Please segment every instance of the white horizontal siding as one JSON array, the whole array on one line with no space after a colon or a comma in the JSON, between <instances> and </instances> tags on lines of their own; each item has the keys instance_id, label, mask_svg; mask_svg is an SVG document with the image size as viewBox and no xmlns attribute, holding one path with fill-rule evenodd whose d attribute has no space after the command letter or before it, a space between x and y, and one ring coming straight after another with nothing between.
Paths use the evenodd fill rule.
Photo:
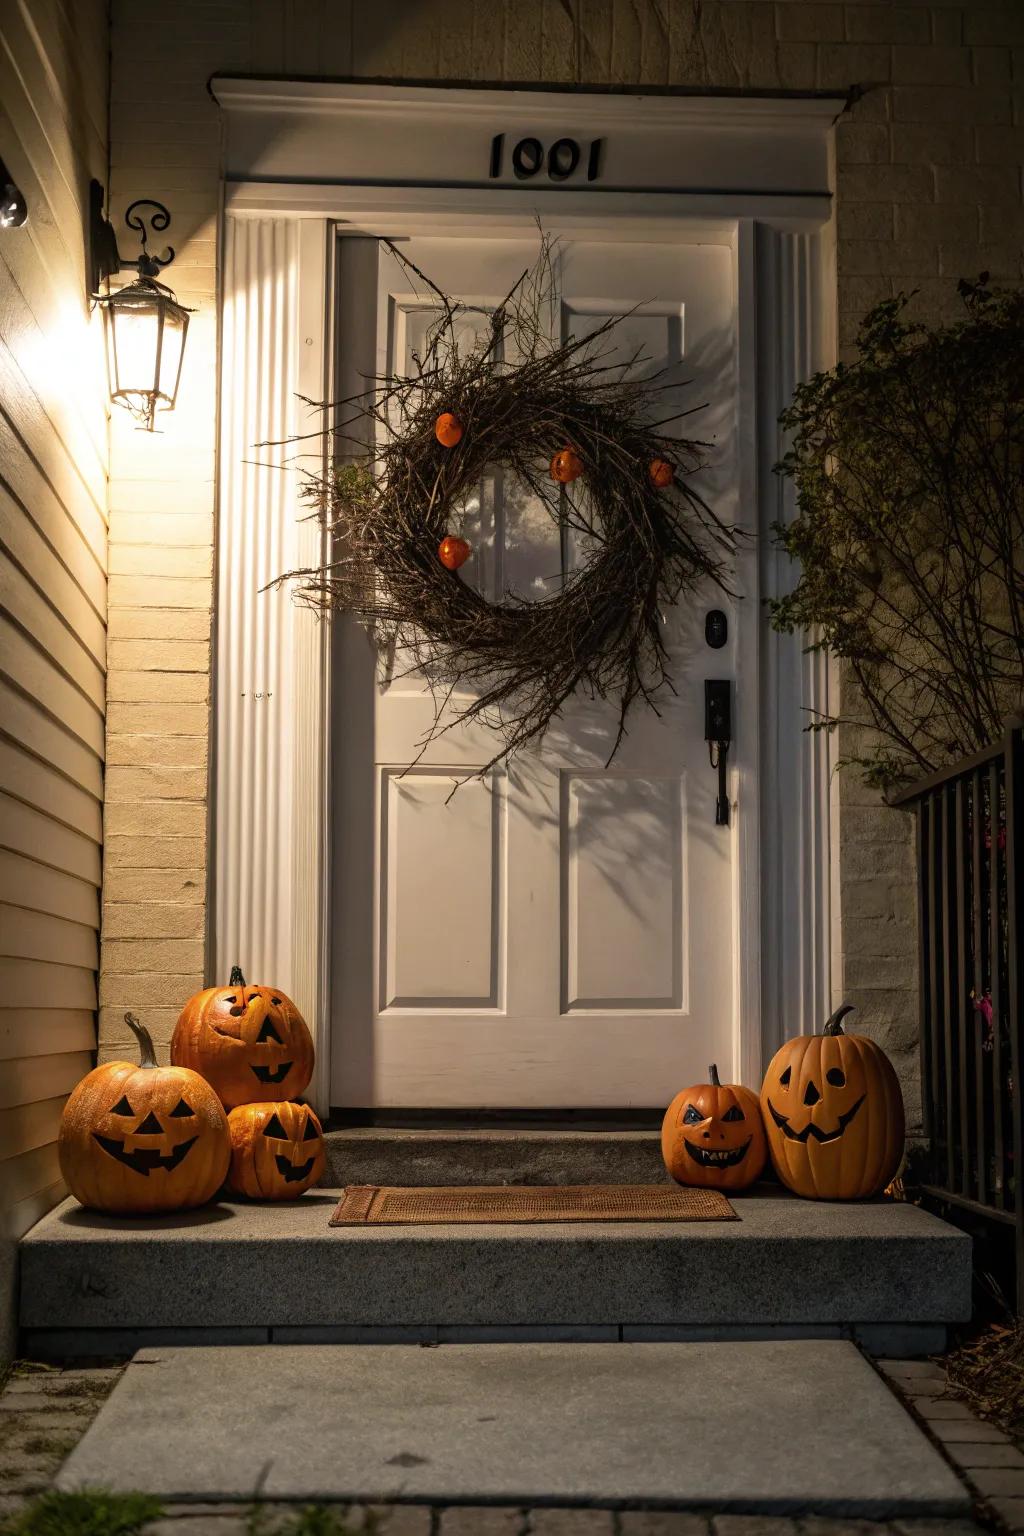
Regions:
<instances>
[{"instance_id":1,"label":"white horizontal siding","mask_svg":"<svg viewBox=\"0 0 1024 1536\"><path fill-rule=\"evenodd\" d=\"M98 316L91 314L85 283L89 180L107 180L108 13L104 0L14 0L0 8L0 134L6 163L29 202L29 221L0 239L0 1241L10 1244L62 1194L55 1142L65 1097L94 1061L100 904L107 600L107 417ZM13 1297L0 1294L0 1357L12 1344Z\"/></svg>"}]
</instances>

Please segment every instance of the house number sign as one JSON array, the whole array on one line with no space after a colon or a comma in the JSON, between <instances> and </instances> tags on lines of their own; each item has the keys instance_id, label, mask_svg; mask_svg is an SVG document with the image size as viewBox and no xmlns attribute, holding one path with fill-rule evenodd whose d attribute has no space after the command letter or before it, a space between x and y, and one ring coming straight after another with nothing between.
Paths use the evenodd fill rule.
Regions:
<instances>
[{"instance_id":1,"label":"house number sign","mask_svg":"<svg viewBox=\"0 0 1024 1536\"><path fill-rule=\"evenodd\" d=\"M602 137L583 142L571 137L561 137L547 144L533 136L525 136L517 141L509 152L509 163L516 179L525 181L541 177L553 182L565 182L575 177L592 183L599 178L604 142ZM505 134L499 132L491 140L490 179L500 178L504 172L506 156Z\"/></svg>"}]
</instances>

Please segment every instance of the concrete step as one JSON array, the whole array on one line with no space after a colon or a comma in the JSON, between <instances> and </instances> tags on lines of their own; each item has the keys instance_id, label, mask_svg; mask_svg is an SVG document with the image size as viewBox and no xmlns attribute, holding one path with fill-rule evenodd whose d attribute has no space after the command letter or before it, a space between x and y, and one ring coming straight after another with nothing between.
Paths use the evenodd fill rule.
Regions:
<instances>
[{"instance_id":1,"label":"concrete step","mask_svg":"<svg viewBox=\"0 0 1024 1536\"><path fill-rule=\"evenodd\" d=\"M66 1200L26 1235L21 1246L21 1321L28 1354L107 1353L159 1342L264 1342L567 1338L611 1340L777 1336L779 1331L829 1338L852 1333L880 1353L941 1348L945 1325L970 1317L971 1246L969 1237L915 1206L891 1202L825 1204L776 1195L735 1197L733 1222L497 1225L333 1229L327 1223L340 1192L317 1191L278 1206L220 1202L201 1211L134 1221L96 1215Z\"/></svg>"},{"instance_id":2,"label":"concrete step","mask_svg":"<svg viewBox=\"0 0 1024 1536\"><path fill-rule=\"evenodd\" d=\"M251 1499L362 1501L512 1507L682 1508L720 1513L886 1518L963 1516L971 1509L968 1491L865 1359L847 1342L447 1346L434 1350L400 1348L150 1349L138 1354L58 1476L58 1487L135 1490L143 1468L146 1491L165 1499L211 1503ZM571 1519L551 1528L576 1529Z\"/></svg>"},{"instance_id":3,"label":"concrete step","mask_svg":"<svg viewBox=\"0 0 1024 1536\"><path fill-rule=\"evenodd\" d=\"M659 1131L516 1130L502 1129L456 1130L357 1128L333 1130L326 1133L327 1165L322 1184L327 1187L361 1184L415 1186L525 1184L661 1184L671 1182L662 1163Z\"/></svg>"}]
</instances>

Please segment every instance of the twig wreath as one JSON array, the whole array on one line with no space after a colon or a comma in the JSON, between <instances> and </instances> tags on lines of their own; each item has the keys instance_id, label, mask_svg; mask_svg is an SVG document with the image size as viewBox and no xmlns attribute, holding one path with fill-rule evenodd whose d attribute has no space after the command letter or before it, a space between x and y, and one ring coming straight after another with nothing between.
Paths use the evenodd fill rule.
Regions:
<instances>
[{"instance_id":1,"label":"twig wreath","mask_svg":"<svg viewBox=\"0 0 1024 1536\"><path fill-rule=\"evenodd\" d=\"M640 355L614 361L607 340L622 317L614 316L588 336L552 341L555 309L551 241L542 236L540 254L492 315L488 333L467 349L462 307L388 241L394 256L432 293L439 310L410 374L373 381L363 394L332 404L337 424L328 428L335 464L327 475L307 475L303 493L330 536L331 559L320 567L286 573L299 600L322 611L348 612L362 622L378 645L409 656L407 670L426 677L434 694L435 720L420 750L453 725L479 718L497 730L501 744L481 773L540 739L574 694L615 701L619 721L608 763L621 745L631 708L640 700L656 710L659 690L673 688L663 628L666 610L708 578L727 591L726 568L734 536L688 479L705 462L706 443L667 435L662 428L691 410L654 422L659 394L677 383L630 377ZM529 489L560 531L579 535L580 563L554 576L554 590L534 601L512 590L491 603L458 574L472 550L456 531L486 475L499 468Z\"/></svg>"}]
</instances>

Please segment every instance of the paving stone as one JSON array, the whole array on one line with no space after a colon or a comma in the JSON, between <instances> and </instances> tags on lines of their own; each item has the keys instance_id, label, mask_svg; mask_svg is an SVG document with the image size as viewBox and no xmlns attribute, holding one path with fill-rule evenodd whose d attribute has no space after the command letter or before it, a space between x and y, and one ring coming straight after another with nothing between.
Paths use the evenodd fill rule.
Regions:
<instances>
[{"instance_id":1,"label":"paving stone","mask_svg":"<svg viewBox=\"0 0 1024 1536\"><path fill-rule=\"evenodd\" d=\"M531 1512L529 1528L530 1536L613 1536L614 1531L612 1514L609 1510L585 1509L539 1509Z\"/></svg>"},{"instance_id":2,"label":"paving stone","mask_svg":"<svg viewBox=\"0 0 1024 1536\"><path fill-rule=\"evenodd\" d=\"M895 1377L925 1379L945 1379L945 1369L930 1360L906 1359L908 1360L888 1359L878 1364L884 1374Z\"/></svg>"},{"instance_id":3,"label":"paving stone","mask_svg":"<svg viewBox=\"0 0 1024 1536\"><path fill-rule=\"evenodd\" d=\"M882 1536L886 1531L886 1527L873 1521L833 1519L813 1517L805 1517L798 1522L799 1536Z\"/></svg>"},{"instance_id":4,"label":"paving stone","mask_svg":"<svg viewBox=\"0 0 1024 1536\"><path fill-rule=\"evenodd\" d=\"M620 1536L708 1536L710 1525L708 1518L699 1515L668 1511L628 1511L618 1515Z\"/></svg>"},{"instance_id":5,"label":"paving stone","mask_svg":"<svg viewBox=\"0 0 1024 1536\"><path fill-rule=\"evenodd\" d=\"M958 1465L969 1473L976 1468L1024 1468L1024 1454L1010 1443L995 1443L991 1444L963 1444L953 1447L951 1451Z\"/></svg>"},{"instance_id":6,"label":"paving stone","mask_svg":"<svg viewBox=\"0 0 1024 1536\"><path fill-rule=\"evenodd\" d=\"M521 1536L528 1530L526 1510L458 1506L445 1509L441 1515L440 1526L441 1536Z\"/></svg>"},{"instance_id":7,"label":"paving stone","mask_svg":"<svg viewBox=\"0 0 1024 1536\"><path fill-rule=\"evenodd\" d=\"M980 1420L971 1418L964 1420L937 1420L929 1422L929 1431L944 1444L952 1448L959 1444L1008 1444L1007 1438L995 1426Z\"/></svg>"},{"instance_id":8,"label":"paving stone","mask_svg":"<svg viewBox=\"0 0 1024 1536\"><path fill-rule=\"evenodd\" d=\"M1024 1467L1007 1467L1005 1468L972 1468L969 1474L970 1480L984 1498L1020 1498L1024 1501Z\"/></svg>"},{"instance_id":9,"label":"paving stone","mask_svg":"<svg viewBox=\"0 0 1024 1536\"><path fill-rule=\"evenodd\" d=\"M891 1523L891 1529L900 1536L985 1536L983 1529L972 1520L896 1520Z\"/></svg>"},{"instance_id":10,"label":"paving stone","mask_svg":"<svg viewBox=\"0 0 1024 1536\"><path fill-rule=\"evenodd\" d=\"M54 1409L47 1404L44 1411L34 1409L4 1415L0 1422L0 1427L5 1435L11 1432L22 1434L34 1433L43 1434L53 1433L82 1435L94 1419L96 1410L85 1412L80 1407Z\"/></svg>"},{"instance_id":11,"label":"paving stone","mask_svg":"<svg viewBox=\"0 0 1024 1536\"><path fill-rule=\"evenodd\" d=\"M1013 1531L1024 1530L1024 1498L999 1498L991 1501L991 1506L1000 1519Z\"/></svg>"},{"instance_id":12,"label":"paving stone","mask_svg":"<svg viewBox=\"0 0 1024 1536\"><path fill-rule=\"evenodd\" d=\"M30 1460L0 1463L0 1493L7 1495L14 1494L30 1494L38 1492L50 1485L58 1458L37 1458Z\"/></svg>"},{"instance_id":13,"label":"paving stone","mask_svg":"<svg viewBox=\"0 0 1024 1536\"><path fill-rule=\"evenodd\" d=\"M923 1399L915 1402L915 1411L923 1418L930 1423L934 1421L976 1421L976 1416L967 1404L957 1399L940 1398L935 1400Z\"/></svg>"},{"instance_id":14,"label":"paving stone","mask_svg":"<svg viewBox=\"0 0 1024 1536\"><path fill-rule=\"evenodd\" d=\"M13 1494L1 1493L0 1498L0 1521L6 1521L12 1519L24 1509L29 1501L28 1497Z\"/></svg>"},{"instance_id":15,"label":"paving stone","mask_svg":"<svg viewBox=\"0 0 1024 1536\"><path fill-rule=\"evenodd\" d=\"M144 1536L249 1536L251 1526L248 1516L207 1514L195 1516L167 1517L151 1522L144 1527Z\"/></svg>"},{"instance_id":16,"label":"paving stone","mask_svg":"<svg viewBox=\"0 0 1024 1536\"><path fill-rule=\"evenodd\" d=\"M349 1519L354 1532L372 1532L376 1536L430 1536L432 1525L432 1510L426 1505L371 1505L352 1510Z\"/></svg>"},{"instance_id":17,"label":"paving stone","mask_svg":"<svg viewBox=\"0 0 1024 1536\"><path fill-rule=\"evenodd\" d=\"M0 1412L3 1416L14 1414L27 1415L34 1411L47 1412L73 1412L89 1399L81 1397L63 1397L51 1391L29 1391L18 1392L12 1383L0 1396Z\"/></svg>"},{"instance_id":18,"label":"paving stone","mask_svg":"<svg viewBox=\"0 0 1024 1536\"><path fill-rule=\"evenodd\" d=\"M905 1396L913 1401L924 1399L942 1399L949 1390L944 1379L940 1378L911 1378L896 1378L893 1383Z\"/></svg>"},{"instance_id":19,"label":"paving stone","mask_svg":"<svg viewBox=\"0 0 1024 1536\"><path fill-rule=\"evenodd\" d=\"M785 1518L738 1515L736 1516L716 1516L713 1521L714 1536L798 1536L798 1527L795 1520Z\"/></svg>"}]
</instances>

